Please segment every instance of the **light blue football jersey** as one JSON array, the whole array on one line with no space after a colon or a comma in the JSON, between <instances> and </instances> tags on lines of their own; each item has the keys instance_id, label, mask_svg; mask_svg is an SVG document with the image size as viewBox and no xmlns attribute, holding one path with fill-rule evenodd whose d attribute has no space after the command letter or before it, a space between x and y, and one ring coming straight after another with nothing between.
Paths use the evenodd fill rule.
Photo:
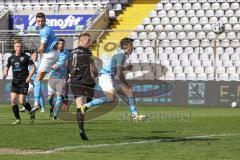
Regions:
<instances>
[{"instance_id":1,"label":"light blue football jersey","mask_svg":"<svg viewBox=\"0 0 240 160\"><path fill-rule=\"evenodd\" d=\"M58 42L58 38L56 36L54 32L49 26L45 25L44 28L41 29L40 32L41 43L45 43L46 45L44 51L44 53L46 53L50 52L57 43Z\"/></svg>"}]
</instances>

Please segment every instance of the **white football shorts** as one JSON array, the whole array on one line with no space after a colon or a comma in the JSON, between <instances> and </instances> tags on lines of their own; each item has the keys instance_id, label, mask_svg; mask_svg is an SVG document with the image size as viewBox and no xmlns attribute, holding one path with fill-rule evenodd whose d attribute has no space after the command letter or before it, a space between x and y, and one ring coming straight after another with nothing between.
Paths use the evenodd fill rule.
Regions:
<instances>
[{"instance_id":1,"label":"white football shorts","mask_svg":"<svg viewBox=\"0 0 240 160\"><path fill-rule=\"evenodd\" d=\"M58 61L58 58L59 54L57 50L51 50L51 51L47 53L43 53L43 57L42 57L38 71L45 72L49 72L54 64Z\"/></svg>"}]
</instances>

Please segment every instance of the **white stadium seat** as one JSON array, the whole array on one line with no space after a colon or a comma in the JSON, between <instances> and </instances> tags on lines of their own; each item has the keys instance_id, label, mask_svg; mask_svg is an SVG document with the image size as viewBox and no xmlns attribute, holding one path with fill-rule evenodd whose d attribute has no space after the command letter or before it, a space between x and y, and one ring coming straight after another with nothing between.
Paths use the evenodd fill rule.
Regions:
<instances>
[{"instance_id":1,"label":"white stadium seat","mask_svg":"<svg viewBox=\"0 0 240 160\"><path fill-rule=\"evenodd\" d=\"M196 74L194 73L188 73L186 77L186 80L196 80Z\"/></svg>"},{"instance_id":2,"label":"white stadium seat","mask_svg":"<svg viewBox=\"0 0 240 160\"><path fill-rule=\"evenodd\" d=\"M197 80L207 81L206 80L208 79L206 74L204 73L201 73L197 74Z\"/></svg>"},{"instance_id":3,"label":"white stadium seat","mask_svg":"<svg viewBox=\"0 0 240 160\"><path fill-rule=\"evenodd\" d=\"M177 73L175 78L177 79L175 80L185 80L185 74L183 73Z\"/></svg>"},{"instance_id":4,"label":"white stadium seat","mask_svg":"<svg viewBox=\"0 0 240 160\"><path fill-rule=\"evenodd\" d=\"M235 73L234 74L230 74L229 76L229 80L232 81L239 81L239 74Z\"/></svg>"},{"instance_id":5,"label":"white stadium seat","mask_svg":"<svg viewBox=\"0 0 240 160\"><path fill-rule=\"evenodd\" d=\"M224 73L222 73L218 75L218 80L221 81L228 81L229 79L228 74Z\"/></svg>"}]
</instances>

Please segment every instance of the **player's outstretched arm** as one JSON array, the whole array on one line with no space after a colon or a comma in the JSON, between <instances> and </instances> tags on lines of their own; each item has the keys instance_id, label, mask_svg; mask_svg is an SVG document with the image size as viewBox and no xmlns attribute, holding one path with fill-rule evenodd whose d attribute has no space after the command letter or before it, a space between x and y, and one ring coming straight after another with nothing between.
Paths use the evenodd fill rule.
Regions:
<instances>
[{"instance_id":1,"label":"player's outstretched arm","mask_svg":"<svg viewBox=\"0 0 240 160\"><path fill-rule=\"evenodd\" d=\"M3 75L3 79L5 79L8 75L9 68L6 66L4 68Z\"/></svg>"}]
</instances>

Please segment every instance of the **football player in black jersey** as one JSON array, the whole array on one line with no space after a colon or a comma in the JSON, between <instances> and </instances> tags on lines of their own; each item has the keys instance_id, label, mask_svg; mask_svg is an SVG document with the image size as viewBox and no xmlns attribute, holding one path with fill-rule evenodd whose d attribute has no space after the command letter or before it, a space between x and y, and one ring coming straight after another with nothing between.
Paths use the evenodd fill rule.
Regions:
<instances>
[{"instance_id":1,"label":"football player in black jersey","mask_svg":"<svg viewBox=\"0 0 240 160\"><path fill-rule=\"evenodd\" d=\"M22 52L23 46L22 42L20 41L15 41L14 46L15 53L10 57L8 58L7 63L4 69L3 77L4 79L7 77L9 68L12 66L13 78L12 83L11 94L11 98L12 110L15 116L16 120L16 121L11 124L20 124L21 121L19 113L19 109L18 105L17 100L18 99L19 104L23 105L26 109L26 110L31 111L31 105L27 102L26 101L26 96L28 92L28 86L32 76L33 75L35 70L35 66L33 62L30 58L31 57ZM35 116L33 112L32 114L30 114L31 119L31 123L33 123L35 119ZM30 72L28 70L29 65L32 68Z\"/></svg>"}]
</instances>

